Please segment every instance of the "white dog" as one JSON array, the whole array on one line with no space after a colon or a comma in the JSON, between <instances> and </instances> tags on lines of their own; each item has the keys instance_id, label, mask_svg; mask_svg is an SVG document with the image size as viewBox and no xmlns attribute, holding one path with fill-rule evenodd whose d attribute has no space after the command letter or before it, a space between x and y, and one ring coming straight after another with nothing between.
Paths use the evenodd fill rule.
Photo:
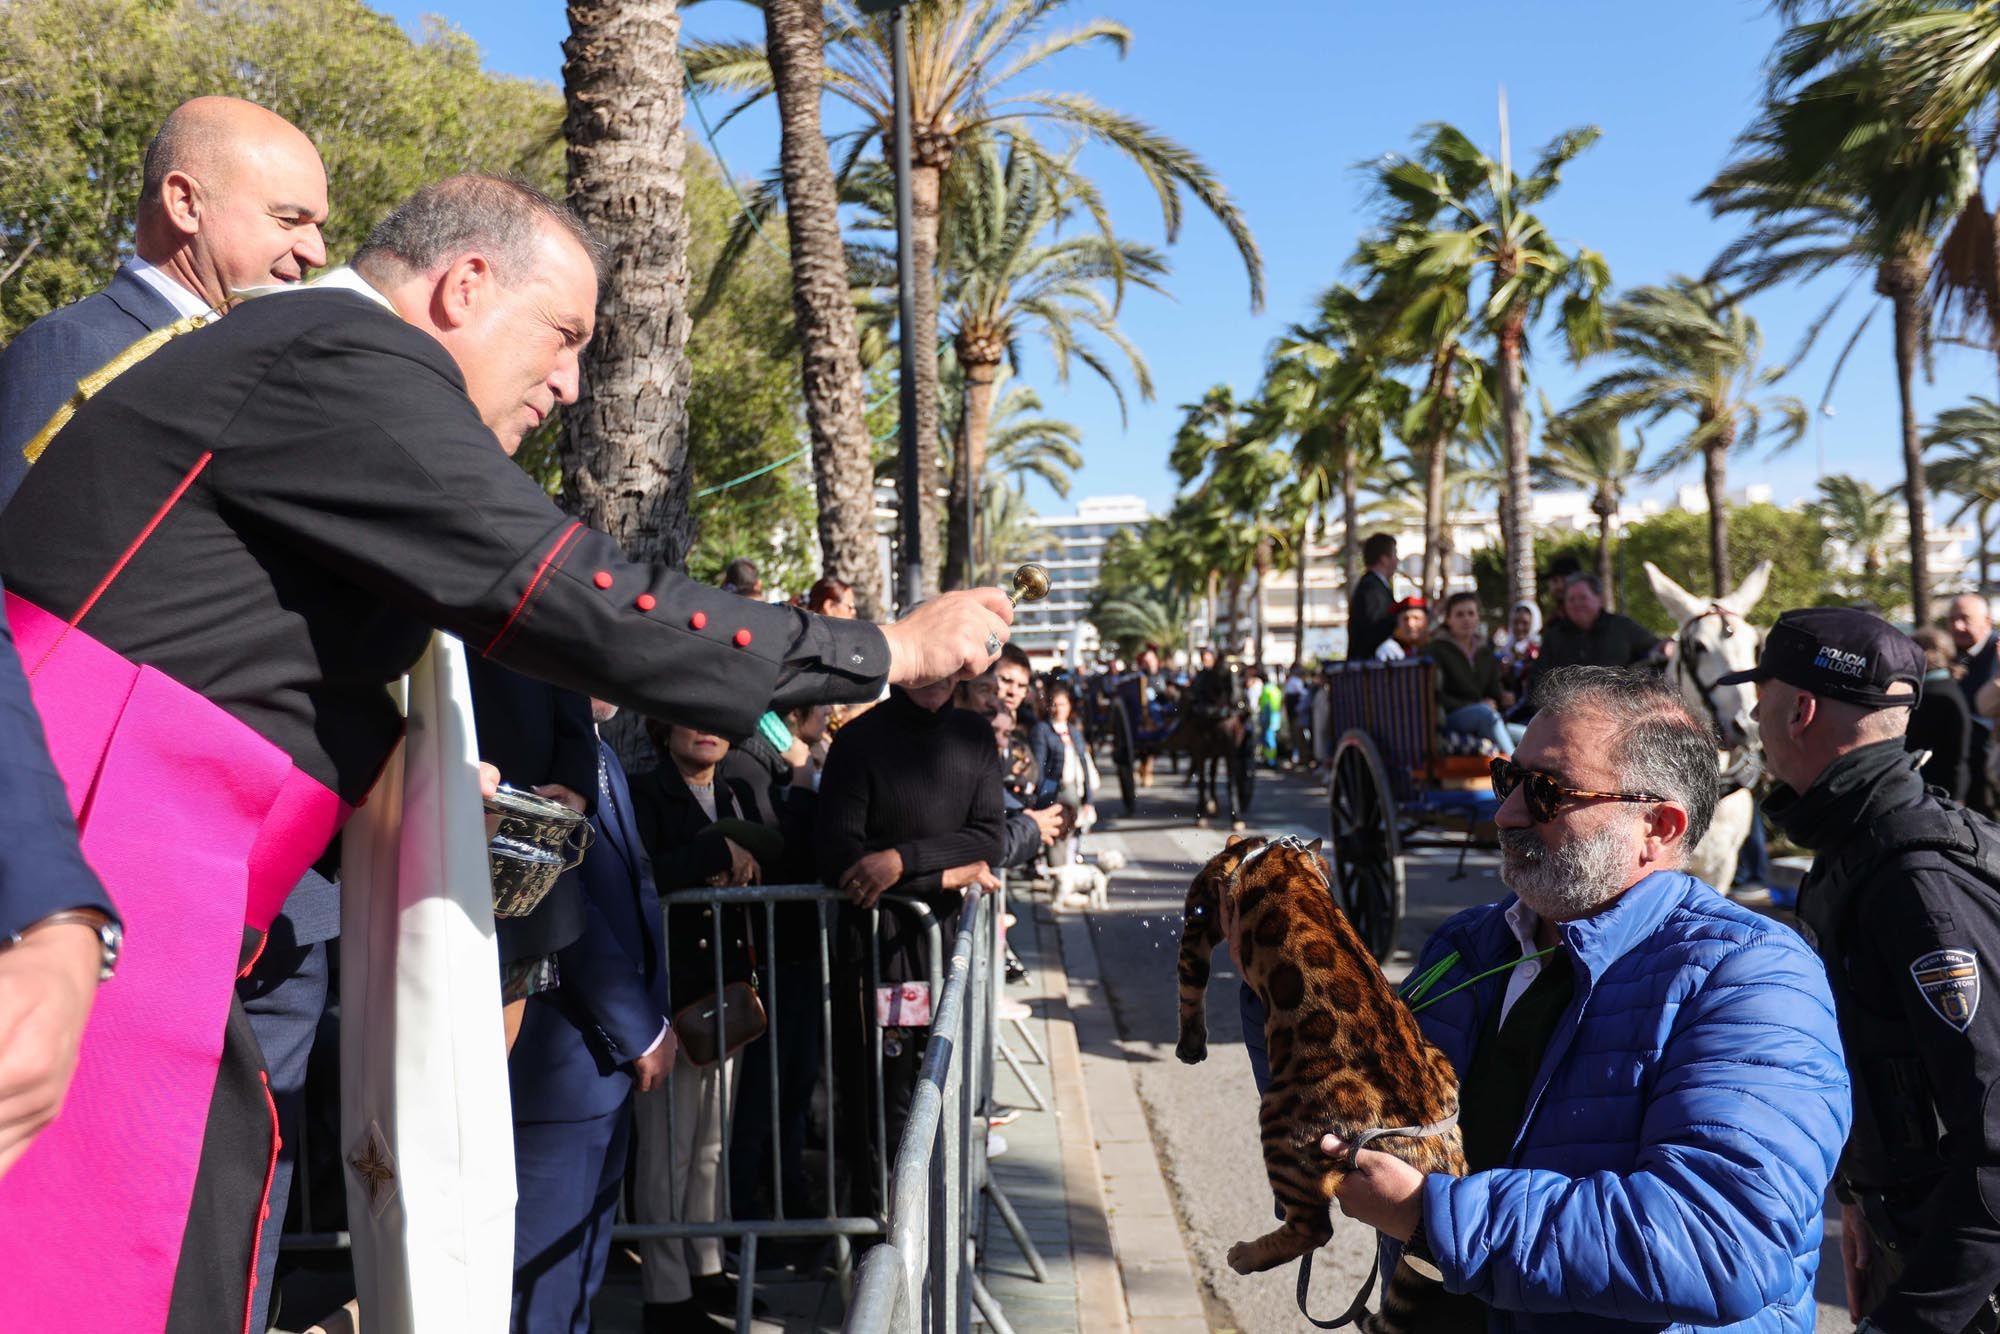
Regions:
<instances>
[{"instance_id":1,"label":"white dog","mask_svg":"<svg viewBox=\"0 0 2000 1334\"><path fill-rule=\"evenodd\" d=\"M1103 910L1108 908L1109 875L1126 865L1125 855L1117 849L1107 849L1097 855L1096 863L1080 862L1050 868L1054 885L1053 907L1058 911Z\"/></svg>"}]
</instances>

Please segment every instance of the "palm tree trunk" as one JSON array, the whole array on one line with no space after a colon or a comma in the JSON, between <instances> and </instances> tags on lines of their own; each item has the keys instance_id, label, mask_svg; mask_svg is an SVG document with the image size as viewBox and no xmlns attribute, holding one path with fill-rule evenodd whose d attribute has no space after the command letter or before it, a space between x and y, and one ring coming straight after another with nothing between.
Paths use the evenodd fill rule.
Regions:
<instances>
[{"instance_id":1,"label":"palm tree trunk","mask_svg":"<svg viewBox=\"0 0 2000 1334\"><path fill-rule=\"evenodd\" d=\"M1342 471L1343 524L1342 563L1342 588L1351 592L1360 577L1360 554L1358 488L1358 468L1351 451L1347 456Z\"/></svg>"},{"instance_id":2,"label":"palm tree trunk","mask_svg":"<svg viewBox=\"0 0 2000 1334\"><path fill-rule=\"evenodd\" d=\"M1896 366L1901 413L1901 443L1906 472L1905 495L1909 528L1911 615L1915 625L1927 625L1930 594L1928 539L1929 502L1922 456L1922 443L1913 396L1913 381L1919 354L1922 315L1921 294L1928 267L1925 256L1904 256L1884 266L1880 284L1892 301Z\"/></svg>"},{"instance_id":3,"label":"palm tree trunk","mask_svg":"<svg viewBox=\"0 0 2000 1334\"><path fill-rule=\"evenodd\" d=\"M1982 502L1978 507L1979 559L1979 590L1983 597L1990 587L1989 570L1989 549L1992 537L1990 522L1990 503Z\"/></svg>"},{"instance_id":4,"label":"palm tree trunk","mask_svg":"<svg viewBox=\"0 0 2000 1334\"><path fill-rule=\"evenodd\" d=\"M1422 564L1420 590L1427 596L1438 584L1443 564L1443 535L1447 456L1451 412L1447 405L1456 395L1450 373L1457 353L1455 347L1446 351L1434 362L1430 387L1436 403L1438 420L1425 449L1426 475L1424 528L1425 548Z\"/></svg>"},{"instance_id":5,"label":"palm tree trunk","mask_svg":"<svg viewBox=\"0 0 2000 1334\"><path fill-rule=\"evenodd\" d=\"M1260 668L1264 665L1263 650L1265 623L1265 593L1272 562L1269 552L1269 541L1265 540L1259 543L1256 553L1256 563L1251 621L1253 635L1252 664Z\"/></svg>"},{"instance_id":6,"label":"palm tree trunk","mask_svg":"<svg viewBox=\"0 0 2000 1334\"><path fill-rule=\"evenodd\" d=\"M1530 494L1528 430L1522 392L1522 347L1525 318L1519 313L1509 315L1501 329L1498 341L1499 396L1506 458L1506 475L1502 498L1501 525L1507 560L1507 597L1509 609L1518 601L1533 597L1535 586L1535 565L1529 512ZM1507 281L1510 276L1495 272L1495 283Z\"/></svg>"},{"instance_id":7,"label":"palm tree trunk","mask_svg":"<svg viewBox=\"0 0 2000 1334\"><path fill-rule=\"evenodd\" d=\"M691 366L686 355L689 221L685 206L682 67L677 52L679 23L675 0L570 0L564 69L568 200L610 251L600 279L596 334L584 354L579 401L565 410L559 451L564 479L564 507L578 519L611 535L633 559L682 563L691 542L686 428Z\"/></svg>"},{"instance_id":8,"label":"palm tree trunk","mask_svg":"<svg viewBox=\"0 0 2000 1334\"><path fill-rule=\"evenodd\" d=\"M1727 455L1735 437L1732 425L1723 429L1704 449L1704 487L1708 499L1712 597L1719 599L1726 596L1731 587L1726 490Z\"/></svg>"},{"instance_id":9,"label":"palm tree trunk","mask_svg":"<svg viewBox=\"0 0 2000 1334\"><path fill-rule=\"evenodd\" d=\"M936 492L939 430L939 356L938 257L942 177L950 156L948 143L940 150L933 135L918 133L914 137L911 177L913 274L918 364L904 372L914 374L916 390L916 455L921 494L918 500L921 523L920 557L926 593L939 587L942 548Z\"/></svg>"},{"instance_id":10,"label":"palm tree trunk","mask_svg":"<svg viewBox=\"0 0 2000 1334\"><path fill-rule=\"evenodd\" d=\"M1617 603L1611 547L1611 528L1617 500L1607 491L1600 490L1598 498L1599 527L1597 549L1597 574L1604 591L1604 600L1607 610L1617 611ZM1509 615L1514 602L1510 598Z\"/></svg>"},{"instance_id":11,"label":"palm tree trunk","mask_svg":"<svg viewBox=\"0 0 2000 1334\"><path fill-rule=\"evenodd\" d=\"M986 451L999 363L968 359L961 361L964 383L956 463L952 484L946 586L968 587L980 578L980 553L977 540Z\"/></svg>"},{"instance_id":12,"label":"palm tree trunk","mask_svg":"<svg viewBox=\"0 0 2000 1334\"><path fill-rule=\"evenodd\" d=\"M1308 545L1311 525L1310 517L1301 520L1298 532L1296 554L1297 561L1294 600L1295 622L1294 665L1302 665L1304 661L1304 647L1306 636L1307 595L1310 558Z\"/></svg>"},{"instance_id":13,"label":"palm tree trunk","mask_svg":"<svg viewBox=\"0 0 2000 1334\"><path fill-rule=\"evenodd\" d=\"M864 394L854 313L838 213L838 199L819 113L824 76L822 7L804 0L769 0L764 7L767 51L780 115L782 175L790 249L794 315L801 349L803 394L812 448L823 572L853 585L859 616L874 620L882 605L873 511L872 443L864 420Z\"/></svg>"}]
</instances>

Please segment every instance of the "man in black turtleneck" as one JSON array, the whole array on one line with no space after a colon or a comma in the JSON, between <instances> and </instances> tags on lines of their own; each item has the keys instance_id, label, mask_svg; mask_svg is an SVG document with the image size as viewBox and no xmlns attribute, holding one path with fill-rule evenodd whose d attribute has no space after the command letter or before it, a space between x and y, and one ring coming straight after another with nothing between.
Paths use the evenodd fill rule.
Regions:
<instances>
[{"instance_id":1,"label":"man in black turtleneck","mask_svg":"<svg viewBox=\"0 0 2000 1334\"><path fill-rule=\"evenodd\" d=\"M1982 1005L1982 976L2000 961L2000 887L1974 867L2000 867L2000 828L1926 789L1903 735L1925 673L1924 657L1913 641L1876 616L1845 608L1788 611L1771 630L1757 668L1730 679L1759 682L1758 721L1767 767L1782 783L1764 805L1792 840L1816 852L1797 899L1801 924L1828 967L1853 1086L1856 1116L1838 1168L1842 1248L1850 1315L1866 1330L1951 1333L2000 1329L2000 1095L2000 1003Z\"/></svg>"},{"instance_id":2,"label":"man in black turtleneck","mask_svg":"<svg viewBox=\"0 0 2000 1334\"><path fill-rule=\"evenodd\" d=\"M893 689L885 700L837 733L823 769L816 822L817 860L823 882L844 892L851 902L841 909L834 958L834 1085L848 1212L875 1213L886 1207L877 1166L898 1142L916 1084L928 1018L917 1012L905 1019L876 997L867 974L871 959L879 958L883 986L928 980L927 934L906 905L878 904L886 890L923 903L940 926L940 950L952 950L962 892L998 887L991 869L1002 857L1003 787L992 731L983 716L953 706L950 680L929 686ZM880 1015L883 1027L880 1097L887 1136L878 1142L869 1016Z\"/></svg>"}]
</instances>

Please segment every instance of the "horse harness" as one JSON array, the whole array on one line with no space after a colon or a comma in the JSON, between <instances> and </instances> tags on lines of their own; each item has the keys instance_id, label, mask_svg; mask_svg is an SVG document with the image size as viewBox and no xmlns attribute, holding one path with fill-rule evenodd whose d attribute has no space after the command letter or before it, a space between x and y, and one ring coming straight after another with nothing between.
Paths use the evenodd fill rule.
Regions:
<instances>
[{"instance_id":1,"label":"horse harness","mask_svg":"<svg viewBox=\"0 0 2000 1334\"><path fill-rule=\"evenodd\" d=\"M1721 621L1723 638L1733 638L1739 631L1736 622L1744 618L1717 602L1707 610L1686 622L1676 635L1678 651L1670 668L1677 682L1692 681L1713 725L1719 730L1722 722L1720 710L1713 696L1719 679L1704 680L1689 662L1691 651L1689 631L1702 620L1714 615ZM1739 791L1753 788L1762 776L1761 755L1755 746L1745 745L1735 749L1733 761L1718 774L1718 801Z\"/></svg>"}]
</instances>

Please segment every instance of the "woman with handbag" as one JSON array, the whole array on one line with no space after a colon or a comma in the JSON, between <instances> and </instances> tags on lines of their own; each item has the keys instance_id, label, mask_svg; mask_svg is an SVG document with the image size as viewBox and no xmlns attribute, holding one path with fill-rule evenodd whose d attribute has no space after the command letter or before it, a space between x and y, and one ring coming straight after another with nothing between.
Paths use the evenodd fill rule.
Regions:
<instances>
[{"instance_id":1,"label":"woman with handbag","mask_svg":"<svg viewBox=\"0 0 2000 1334\"><path fill-rule=\"evenodd\" d=\"M682 906L666 911L666 931L670 1002L679 1049L666 1086L636 1097L638 1222L712 1220L720 1217L724 1117L733 1113L736 1051L763 1032L764 1017L755 989L755 943L748 909ZM740 779L732 781L717 772L730 744L719 736L648 719L647 730L665 761L631 783L635 815L662 894L699 886L760 884L764 871L757 856L727 832L757 812L754 796ZM644 1329L650 1334L728 1330L712 1316L734 1310L735 1288L723 1277L723 1248L719 1237L692 1241L670 1239L641 1242ZM715 960L722 958L722 989L717 989ZM722 1027L719 1050L715 1018L720 1007Z\"/></svg>"}]
</instances>

